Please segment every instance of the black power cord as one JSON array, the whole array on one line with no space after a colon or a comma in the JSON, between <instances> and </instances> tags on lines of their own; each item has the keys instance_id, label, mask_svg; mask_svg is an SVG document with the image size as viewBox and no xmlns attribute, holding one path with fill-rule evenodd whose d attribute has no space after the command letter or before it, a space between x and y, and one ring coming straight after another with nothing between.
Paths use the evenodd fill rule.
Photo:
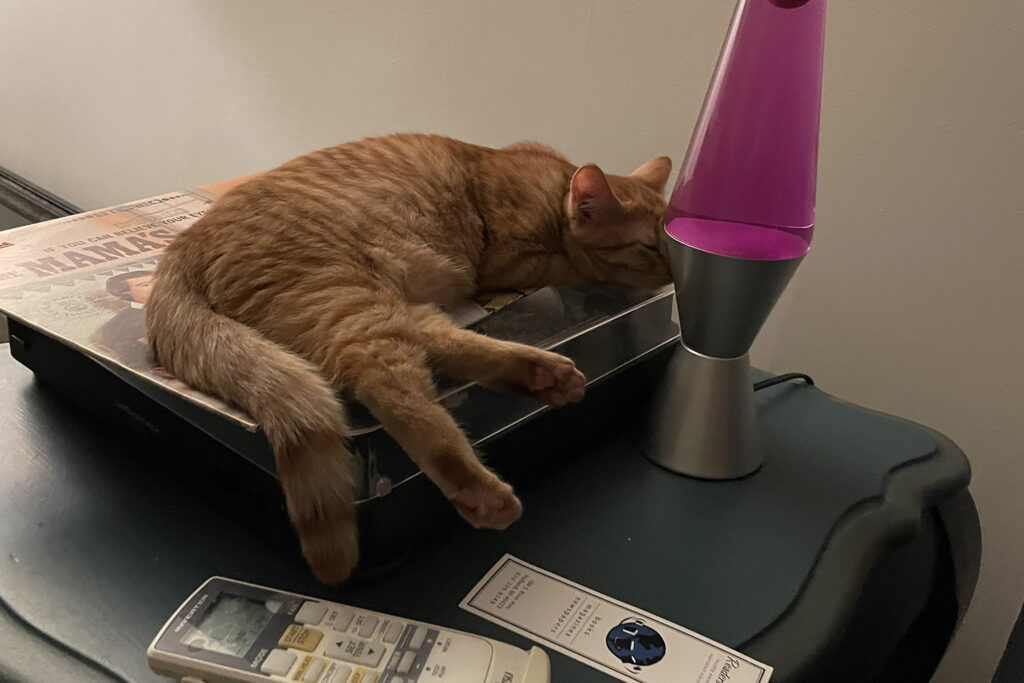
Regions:
<instances>
[{"instance_id":1,"label":"black power cord","mask_svg":"<svg viewBox=\"0 0 1024 683\"><path fill-rule=\"evenodd\" d=\"M786 382L797 379L801 379L807 384L813 386L815 381L808 375L803 373L787 373L763 380L754 384L754 391L757 391Z\"/></svg>"}]
</instances>

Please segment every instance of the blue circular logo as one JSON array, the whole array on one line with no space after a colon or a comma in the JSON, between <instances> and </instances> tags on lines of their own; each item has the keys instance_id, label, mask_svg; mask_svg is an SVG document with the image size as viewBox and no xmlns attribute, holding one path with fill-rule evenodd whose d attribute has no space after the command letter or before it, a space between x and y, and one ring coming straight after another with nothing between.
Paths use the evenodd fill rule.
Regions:
<instances>
[{"instance_id":1,"label":"blue circular logo","mask_svg":"<svg viewBox=\"0 0 1024 683\"><path fill-rule=\"evenodd\" d=\"M606 639L606 644L610 651L624 663L640 667L655 664L665 656L666 650L665 642L661 635L639 618L633 618L624 621L610 630Z\"/></svg>"}]
</instances>

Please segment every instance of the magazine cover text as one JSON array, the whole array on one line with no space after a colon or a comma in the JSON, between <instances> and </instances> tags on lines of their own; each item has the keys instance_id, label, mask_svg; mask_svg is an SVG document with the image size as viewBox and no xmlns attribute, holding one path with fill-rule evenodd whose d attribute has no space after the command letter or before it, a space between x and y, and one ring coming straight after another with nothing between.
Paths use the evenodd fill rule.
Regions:
<instances>
[{"instance_id":1,"label":"magazine cover text","mask_svg":"<svg viewBox=\"0 0 1024 683\"><path fill-rule=\"evenodd\" d=\"M150 361L146 339L145 312L155 266L163 249L181 232L199 219L213 202L214 194L200 190L170 193L114 207L79 214L0 233L0 313L19 320L93 356L112 361L134 373L164 386L250 429L257 427L251 418L212 397L193 391Z\"/></svg>"}]
</instances>

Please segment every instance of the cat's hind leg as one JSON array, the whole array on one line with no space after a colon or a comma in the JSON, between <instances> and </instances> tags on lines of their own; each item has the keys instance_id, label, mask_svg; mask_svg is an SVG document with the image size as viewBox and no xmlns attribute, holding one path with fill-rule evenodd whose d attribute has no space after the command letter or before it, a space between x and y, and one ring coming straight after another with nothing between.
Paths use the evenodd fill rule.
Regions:
<instances>
[{"instance_id":1,"label":"cat's hind leg","mask_svg":"<svg viewBox=\"0 0 1024 683\"><path fill-rule=\"evenodd\" d=\"M208 302L184 284L180 272L172 270L165 274L146 309L150 317L148 334L154 350L167 369L187 384L243 408L258 421L274 451L277 475L285 495L288 515L299 537L303 553L317 579L331 584L346 579L359 559L354 493L356 472L353 456L345 447L347 432L342 408L333 389L318 368L249 325L213 311Z\"/></svg>"},{"instance_id":2,"label":"cat's hind leg","mask_svg":"<svg viewBox=\"0 0 1024 683\"><path fill-rule=\"evenodd\" d=\"M423 331L415 327L415 318L404 304L381 297L376 303L350 315L335 328L329 344L321 344L314 360L338 389L344 389L366 406L410 457L452 503L462 517L475 527L504 529L520 517L522 508L511 487L481 463L465 435L453 418L438 401L425 352L417 342Z\"/></svg>"}]
</instances>

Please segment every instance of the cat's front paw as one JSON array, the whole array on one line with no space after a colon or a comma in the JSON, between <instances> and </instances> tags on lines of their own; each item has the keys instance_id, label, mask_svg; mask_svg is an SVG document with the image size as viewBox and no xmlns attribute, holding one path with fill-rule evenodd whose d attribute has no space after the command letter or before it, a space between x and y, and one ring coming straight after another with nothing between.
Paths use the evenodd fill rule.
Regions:
<instances>
[{"instance_id":1,"label":"cat's front paw","mask_svg":"<svg viewBox=\"0 0 1024 683\"><path fill-rule=\"evenodd\" d=\"M539 401L548 405L563 406L568 403L581 401L585 392L585 377L575 366L571 359L549 352L539 352L539 355L529 359L529 375L525 387L530 395Z\"/></svg>"},{"instance_id":2,"label":"cat's front paw","mask_svg":"<svg viewBox=\"0 0 1024 683\"><path fill-rule=\"evenodd\" d=\"M491 474L485 479L463 488L451 497L451 502L462 517L475 528L505 529L521 517L522 506L511 486Z\"/></svg>"}]
</instances>

